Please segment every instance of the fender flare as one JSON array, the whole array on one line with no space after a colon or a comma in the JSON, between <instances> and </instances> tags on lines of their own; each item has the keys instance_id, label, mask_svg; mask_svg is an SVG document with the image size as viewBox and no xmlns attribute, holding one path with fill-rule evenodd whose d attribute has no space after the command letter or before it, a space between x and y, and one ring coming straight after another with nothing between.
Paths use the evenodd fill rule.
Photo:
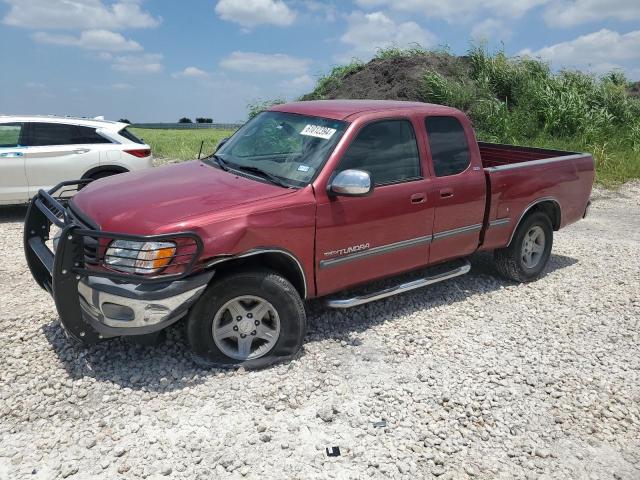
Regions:
<instances>
[{"instance_id":1,"label":"fender flare","mask_svg":"<svg viewBox=\"0 0 640 480\"><path fill-rule=\"evenodd\" d=\"M560 229L562 211L560 203L555 197L543 197L536 200L530 204L524 209L517 222L510 236L509 241L506 245L510 245L522 221L531 210L538 205L542 203L550 202L554 204L557 210L558 214L558 218L557 229L553 224L554 230ZM550 218L552 225L554 219Z\"/></svg>"},{"instance_id":2,"label":"fender flare","mask_svg":"<svg viewBox=\"0 0 640 480\"><path fill-rule=\"evenodd\" d=\"M268 248L260 248L252 249L242 253L237 254L219 255L204 264L204 268L209 268L226 262L250 257L259 255L270 254L276 254L285 256L294 264L302 282L303 292L303 299L307 298L308 292L308 285L307 278L301 263L295 255L286 250L278 248Z\"/></svg>"}]
</instances>

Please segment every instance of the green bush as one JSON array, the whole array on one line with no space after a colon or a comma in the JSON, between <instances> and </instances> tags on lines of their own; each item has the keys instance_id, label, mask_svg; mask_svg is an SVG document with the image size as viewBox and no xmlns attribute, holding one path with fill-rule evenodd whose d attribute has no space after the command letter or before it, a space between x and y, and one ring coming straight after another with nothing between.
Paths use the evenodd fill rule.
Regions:
<instances>
[{"instance_id":1,"label":"green bush","mask_svg":"<svg viewBox=\"0 0 640 480\"><path fill-rule=\"evenodd\" d=\"M470 77L460 76L454 79L446 78L437 72L427 71L423 76L420 92L423 101L444 104L464 110L471 118L481 139L495 142L528 144L592 152L596 159L599 181L612 184L640 177L640 100L627 94L629 83L621 72L612 72L600 78L582 72L566 70L554 74L546 63L536 59L506 56L502 51L492 54L480 47L473 47L469 53Z\"/></svg>"}]
</instances>

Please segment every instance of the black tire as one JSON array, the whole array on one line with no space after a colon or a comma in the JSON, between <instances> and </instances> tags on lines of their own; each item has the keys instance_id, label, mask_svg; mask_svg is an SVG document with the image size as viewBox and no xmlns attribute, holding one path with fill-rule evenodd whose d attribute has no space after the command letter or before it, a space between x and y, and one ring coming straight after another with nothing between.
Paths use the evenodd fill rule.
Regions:
<instances>
[{"instance_id":1,"label":"black tire","mask_svg":"<svg viewBox=\"0 0 640 480\"><path fill-rule=\"evenodd\" d=\"M549 260L552 248L553 240L553 230L551 222L549 218L546 214L539 212L534 212L526 217L518 227L512 240L508 247L501 249L495 250L494 255L495 265L500 275L507 279L522 283L530 282L540 277ZM537 227L540 228L544 234L544 248L538 261L534 266L527 266L523 256L523 249L527 234Z\"/></svg>"},{"instance_id":2,"label":"black tire","mask_svg":"<svg viewBox=\"0 0 640 480\"><path fill-rule=\"evenodd\" d=\"M200 365L210 367L243 367L247 369L263 368L278 362L292 359L301 348L306 330L306 315L303 302L293 285L286 279L277 273L267 270L239 272L223 277L211 284L192 308L187 321L186 330L187 340L195 356L194 360ZM269 311L266 318L279 317L279 333L268 351L258 358L238 359L227 355L214 341L213 326L214 320L224 306L242 296L258 297L268 302L275 312ZM251 340L251 350L263 340L257 338ZM233 341L239 342L240 338L227 338L233 349ZM226 326L233 322L233 318L226 317ZM230 311L224 310L220 317L230 315Z\"/></svg>"}]
</instances>

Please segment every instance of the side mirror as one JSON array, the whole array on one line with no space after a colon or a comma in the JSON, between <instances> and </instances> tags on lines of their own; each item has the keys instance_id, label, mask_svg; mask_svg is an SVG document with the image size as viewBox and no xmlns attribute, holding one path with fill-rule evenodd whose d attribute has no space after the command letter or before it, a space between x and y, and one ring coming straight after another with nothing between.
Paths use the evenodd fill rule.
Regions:
<instances>
[{"instance_id":1,"label":"side mirror","mask_svg":"<svg viewBox=\"0 0 640 480\"><path fill-rule=\"evenodd\" d=\"M348 196L363 196L367 195L373 191L373 187L370 174L366 171L353 169L348 169L338 173L330 183L328 190L331 193L335 195Z\"/></svg>"},{"instance_id":2,"label":"side mirror","mask_svg":"<svg viewBox=\"0 0 640 480\"><path fill-rule=\"evenodd\" d=\"M218 151L225 143L227 143L230 138L231 137L225 137L219 141L215 149L214 153Z\"/></svg>"}]
</instances>

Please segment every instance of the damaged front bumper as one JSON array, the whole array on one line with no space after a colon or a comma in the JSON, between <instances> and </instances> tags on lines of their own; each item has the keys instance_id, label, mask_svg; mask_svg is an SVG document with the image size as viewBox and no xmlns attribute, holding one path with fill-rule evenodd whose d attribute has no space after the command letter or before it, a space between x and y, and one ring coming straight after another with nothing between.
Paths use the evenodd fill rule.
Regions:
<instances>
[{"instance_id":1,"label":"damaged front bumper","mask_svg":"<svg viewBox=\"0 0 640 480\"><path fill-rule=\"evenodd\" d=\"M52 194L64 187L78 186L80 182L64 182L48 192L40 191L34 198L28 210L25 221L24 246L27 263L34 278L40 286L48 291L54 299L61 323L68 335L83 343L93 343L105 338L129 335L143 335L161 330L185 316L189 309L200 296L215 273L210 270L192 275L193 265L202 248L200 239L192 232L181 233L176 236L194 243L193 263L184 263L184 268L173 274L147 277L89 268L84 264L87 257L87 247L96 249L96 239L124 238L145 241L160 241L168 236L136 236L105 232L89 227L70 212L65 199L54 198ZM46 244L52 223L61 229L54 254Z\"/></svg>"},{"instance_id":2,"label":"damaged front bumper","mask_svg":"<svg viewBox=\"0 0 640 480\"><path fill-rule=\"evenodd\" d=\"M92 276L81 279L78 283L78 298L83 320L104 338L128 335L139 335L151 333L161 330L183 317L202 293L214 273L207 272L181 281L176 281L167 285L155 286L150 289L143 284L117 283L109 279Z\"/></svg>"}]
</instances>

